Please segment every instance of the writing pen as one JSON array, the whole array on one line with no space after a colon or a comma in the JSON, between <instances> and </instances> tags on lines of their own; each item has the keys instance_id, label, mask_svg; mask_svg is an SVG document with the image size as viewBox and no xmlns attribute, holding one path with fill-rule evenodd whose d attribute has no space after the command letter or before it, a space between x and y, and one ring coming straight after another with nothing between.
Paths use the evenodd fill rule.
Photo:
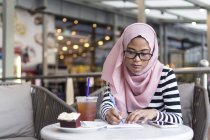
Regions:
<instances>
[{"instance_id":1,"label":"writing pen","mask_svg":"<svg viewBox=\"0 0 210 140\"><path fill-rule=\"evenodd\" d=\"M115 110L119 113L120 113L120 112L117 107L115 101L114 97L110 94L109 95L110 99L114 105ZM123 117L119 114L119 118L121 123L124 123L124 121Z\"/></svg>"}]
</instances>

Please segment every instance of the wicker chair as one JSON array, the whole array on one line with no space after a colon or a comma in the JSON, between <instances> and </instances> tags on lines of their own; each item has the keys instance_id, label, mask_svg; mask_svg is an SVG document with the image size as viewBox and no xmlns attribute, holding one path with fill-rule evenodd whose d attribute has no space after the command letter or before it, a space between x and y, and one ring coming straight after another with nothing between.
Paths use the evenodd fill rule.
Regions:
<instances>
[{"instance_id":1,"label":"wicker chair","mask_svg":"<svg viewBox=\"0 0 210 140\"><path fill-rule=\"evenodd\" d=\"M40 131L44 126L55 123L57 122L57 118L60 113L65 112L72 112L76 111L75 109L67 104L62 100L59 98L54 94L45 88L39 86L31 85L32 104L33 109L34 129L35 133L34 134L34 138L41 140ZM0 83L0 86L3 86L14 85L14 83Z\"/></svg>"},{"instance_id":2,"label":"wicker chair","mask_svg":"<svg viewBox=\"0 0 210 140\"><path fill-rule=\"evenodd\" d=\"M60 113L65 112L72 112L76 111L74 108L68 105L62 100L48 90L42 87L32 85L32 90L31 95L32 93L32 99L34 114L35 135L36 138L41 139L40 134L40 130L45 126L57 122L57 118Z\"/></svg>"},{"instance_id":3,"label":"wicker chair","mask_svg":"<svg viewBox=\"0 0 210 140\"><path fill-rule=\"evenodd\" d=\"M183 120L184 124L189 126L193 129L194 133L194 135L193 140L206 140L207 138L209 124L210 114L209 102L208 93L206 89L201 86L196 85L192 84L182 84L178 86L179 88L180 95L182 108Z\"/></svg>"}]
</instances>

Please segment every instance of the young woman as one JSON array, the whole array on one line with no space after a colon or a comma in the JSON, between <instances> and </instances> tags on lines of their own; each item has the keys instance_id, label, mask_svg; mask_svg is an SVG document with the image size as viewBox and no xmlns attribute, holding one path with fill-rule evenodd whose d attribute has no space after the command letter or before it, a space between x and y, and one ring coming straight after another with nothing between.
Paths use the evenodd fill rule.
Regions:
<instances>
[{"instance_id":1,"label":"young woman","mask_svg":"<svg viewBox=\"0 0 210 140\"><path fill-rule=\"evenodd\" d=\"M158 46L156 34L153 28L147 24L141 23L135 23L128 26L124 31L120 38L116 43L107 57L104 64L102 74L102 79L106 81L107 83L104 93L103 101L100 107L100 113L102 118L111 124L119 124L122 118L126 118L126 123L131 123L139 121L145 122L149 120L153 120L169 122L176 123L182 123L181 107L180 102L179 92L177 86L176 78L173 70L165 66L158 61Z\"/></svg>"}]
</instances>

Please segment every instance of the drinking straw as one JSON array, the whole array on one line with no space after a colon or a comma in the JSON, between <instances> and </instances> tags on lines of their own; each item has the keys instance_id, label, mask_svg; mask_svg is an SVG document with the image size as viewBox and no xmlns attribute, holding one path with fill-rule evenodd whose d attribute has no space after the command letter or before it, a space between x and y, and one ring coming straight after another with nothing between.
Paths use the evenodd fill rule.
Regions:
<instances>
[{"instance_id":1,"label":"drinking straw","mask_svg":"<svg viewBox=\"0 0 210 140\"><path fill-rule=\"evenodd\" d=\"M88 76L87 81L86 93L86 97L88 97L89 93L90 81L90 76L89 78Z\"/></svg>"}]
</instances>

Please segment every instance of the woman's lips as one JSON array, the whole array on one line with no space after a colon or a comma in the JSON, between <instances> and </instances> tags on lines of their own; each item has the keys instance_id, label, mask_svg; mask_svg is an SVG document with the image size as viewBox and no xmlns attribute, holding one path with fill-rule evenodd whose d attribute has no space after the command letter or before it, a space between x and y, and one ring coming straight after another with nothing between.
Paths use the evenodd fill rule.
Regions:
<instances>
[{"instance_id":1,"label":"woman's lips","mask_svg":"<svg viewBox=\"0 0 210 140\"><path fill-rule=\"evenodd\" d=\"M141 65L133 64L131 66L136 69L141 67Z\"/></svg>"}]
</instances>

